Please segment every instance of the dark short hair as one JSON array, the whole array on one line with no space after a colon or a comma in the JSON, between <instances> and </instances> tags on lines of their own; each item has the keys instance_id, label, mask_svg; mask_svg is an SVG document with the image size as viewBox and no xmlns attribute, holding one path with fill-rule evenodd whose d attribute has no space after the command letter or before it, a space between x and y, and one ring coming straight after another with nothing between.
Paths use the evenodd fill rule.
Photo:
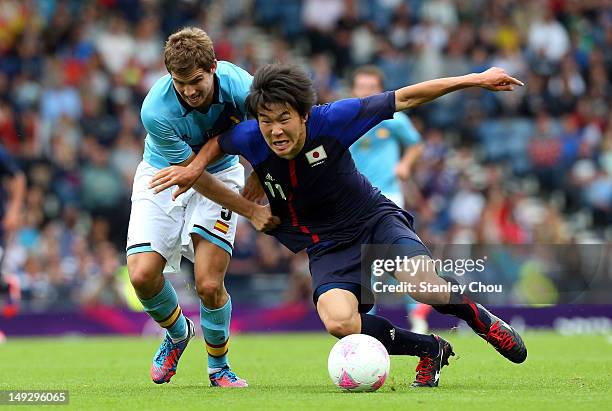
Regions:
<instances>
[{"instance_id":1,"label":"dark short hair","mask_svg":"<svg viewBox=\"0 0 612 411\"><path fill-rule=\"evenodd\" d=\"M270 104L277 104L288 105L295 109L300 116L304 117L309 113L316 100L316 94L309 76L302 69L295 65L275 64L270 64L262 67L256 71L246 102L247 109L251 115L257 118L257 112L260 107L269 110Z\"/></svg>"}]
</instances>

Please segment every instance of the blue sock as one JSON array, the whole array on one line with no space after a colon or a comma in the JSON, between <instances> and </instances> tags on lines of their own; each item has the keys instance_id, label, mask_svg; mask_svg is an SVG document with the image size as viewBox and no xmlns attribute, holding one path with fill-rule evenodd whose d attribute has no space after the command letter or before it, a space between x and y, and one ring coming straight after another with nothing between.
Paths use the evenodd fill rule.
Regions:
<instances>
[{"instance_id":1,"label":"blue sock","mask_svg":"<svg viewBox=\"0 0 612 411\"><path fill-rule=\"evenodd\" d=\"M227 355L230 335L230 322L232 305L231 302L231 297L228 296L228 300L223 307L216 309L210 309L206 307L200 301L200 320L208 354L208 365L209 371L218 369L228 365Z\"/></svg>"},{"instance_id":2,"label":"blue sock","mask_svg":"<svg viewBox=\"0 0 612 411\"><path fill-rule=\"evenodd\" d=\"M178 298L174 289L169 281L165 281L162 290L155 296L147 300L140 299L145 311L162 327L166 329L173 341L179 341L187 337L187 322L178 303Z\"/></svg>"}]
</instances>

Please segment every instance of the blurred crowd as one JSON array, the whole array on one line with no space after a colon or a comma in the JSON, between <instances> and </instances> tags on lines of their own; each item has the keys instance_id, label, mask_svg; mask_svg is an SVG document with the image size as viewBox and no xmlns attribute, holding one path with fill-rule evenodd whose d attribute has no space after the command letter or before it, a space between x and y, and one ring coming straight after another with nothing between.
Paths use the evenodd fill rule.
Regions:
<instances>
[{"instance_id":1,"label":"blurred crowd","mask_svg":"<svg viewBox=\"0 0 612 411\"><path fill-rule=\"evenodd\" d=\"M604 0L224 0L3 0L0 4L0 140L27 173L28 190L21 229L9 235L4 271L15 273L20 281L25 305L59 307L98 303L126 305L124 254L133 173L142 156L144 134L138 108L151 85L166 72L161 55L166 35L187 24L204 28L214 41L217 58L234 62L251 72L269 61L304 65L311 74L321 103L348 96L351 71L361 64L375 64L385 72L387 90L436 77L461 75L496 65L527 84L513 93L495 94L477 88L455 93L408 113L423 137L425 150L405 188L407 209L416 213L419 236L429 245L455 242L504 244L541 243L565 244L612 240L612 10ZM236 236L235 253L229 271L233 277L253 273L291 273L286 299L308 299L308 266L304 255L293 256L270 237L255 233L247 222L241 221Z\"/></svg>"}]
</instances>

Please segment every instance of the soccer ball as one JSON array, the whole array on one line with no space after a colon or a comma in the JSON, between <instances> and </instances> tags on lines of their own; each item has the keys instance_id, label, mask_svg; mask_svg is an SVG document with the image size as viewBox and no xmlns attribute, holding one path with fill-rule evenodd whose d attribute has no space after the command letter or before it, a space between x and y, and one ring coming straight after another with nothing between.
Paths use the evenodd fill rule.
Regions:
<instances>
[{"instance_id":1,"label":"soccer ball","mask_svg":"<svg viewBox=\"0 0 612 411\"><path fill-rule=\"evenodd\" d=\"M328 369L330 377L335 385L343 390L356 392L365 391L375 391L383 385L389 373L390 367L390 359L387 351L380 341L370 336L363 334L352 334L341 339L333 346L328 359Z\"/></svg>"}]
</instances>

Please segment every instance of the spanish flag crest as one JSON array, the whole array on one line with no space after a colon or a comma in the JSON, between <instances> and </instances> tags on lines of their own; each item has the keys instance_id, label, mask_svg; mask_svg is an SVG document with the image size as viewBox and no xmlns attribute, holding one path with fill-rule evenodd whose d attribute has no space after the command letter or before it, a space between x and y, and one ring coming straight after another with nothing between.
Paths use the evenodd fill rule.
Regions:
<instances>
[{"instance_id":1,"label":"spanish flag crest","mask_svg":"<svg viewBox=\"0 0 612 411\"><path fill-rule=\"evenodd\" d=\"M220 220L217 220L215 223L213 228L218 231L219 231L224 234L227 234L229 230L229 225L226 223Z\"/></svg>"}]
</instances>

